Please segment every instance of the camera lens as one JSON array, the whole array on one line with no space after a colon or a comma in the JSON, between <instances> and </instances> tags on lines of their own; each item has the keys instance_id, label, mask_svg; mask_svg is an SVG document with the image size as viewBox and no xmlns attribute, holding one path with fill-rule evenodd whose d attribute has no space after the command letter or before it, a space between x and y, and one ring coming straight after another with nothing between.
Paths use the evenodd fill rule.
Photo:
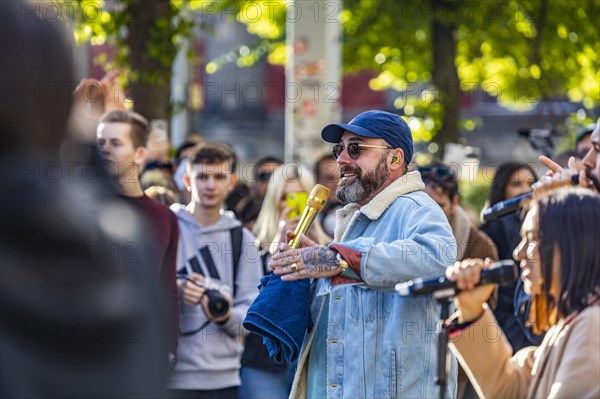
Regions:
<instances>
[{"instance_id":1,"label":"camera lens","mask_svg":"<svg viewBox=\"0 0 600 399\"><path fill-rule=\"evenodd\" d=\"M228 312L229 308L229 304L227 301L218 291L210 289L206 289L206 294L208 298L208 308L210 312L213 316L218 318L225 316Z\"/></svg>"}]
</instances>

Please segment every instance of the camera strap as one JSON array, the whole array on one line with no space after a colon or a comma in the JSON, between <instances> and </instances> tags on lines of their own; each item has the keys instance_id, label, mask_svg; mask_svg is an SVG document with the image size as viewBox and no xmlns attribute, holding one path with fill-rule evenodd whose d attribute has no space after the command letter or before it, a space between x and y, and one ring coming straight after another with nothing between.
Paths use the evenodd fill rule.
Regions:
<instances>
[{"instance_id":1,"label":"camera strap","mask_svg":"<svg viewBox=\"0 0 600 399\"><path fill-rule=\"evenodd\" d=\"M210 321L207 320L206 322L202 324L199 328L188 332L182 332L180 329L180 336L189 336L194 335L200 332L210 324Z\"/></svg>"},{"instance_id":2,"label":"camera strap","mask_svg":"<svg viewBox=\"0 0 600 399\"><path fill-rule=\"evenodd\" d=\"M230 230L231 239L233 255L233 290L232 294L235 299L237 284L237 274L240 260L241 256L242 245L243 231L241 226L238 226Z\"/></svg>"}]
</instances>

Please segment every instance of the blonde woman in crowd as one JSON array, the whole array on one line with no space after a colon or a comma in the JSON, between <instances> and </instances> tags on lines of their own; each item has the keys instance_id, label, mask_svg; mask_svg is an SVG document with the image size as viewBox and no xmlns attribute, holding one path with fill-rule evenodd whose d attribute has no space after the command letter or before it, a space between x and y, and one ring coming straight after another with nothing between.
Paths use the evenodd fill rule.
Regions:
<instances>
[{"instance_id":1,"label":"blonde woman in crowd","mask_svg":"<svg viewBox=\"0 0 600 399\"><path fill-rule=\"evenodd\" d=\"M275 169L270 179L264 200L253 230L262 251L263 269L264 274L270 273L266 266L272 254L276 252L280 241L287 241L286 232L295 229L300 217L289 217L293 210L287 206L286 198L289 193L309 193L315 185L312 173L306 168L297 164L284 164ZM253 334L249 334L246 339L245 351L242 358L241 383L239 394L240 399L255 399L282 398L288 396L293 379L294 365L287 363L278 364L270 358L260 336ZM308 235L313 241L323 245L331 241L316 219Z\"/></svg>"},{"instance_id":2,"label":"blonde woman in crowd","mask_svg":"<svg viewBox=\"0 0 600 399\"><path fill-rule=\"evenodd\" d=\"M292 209L286 207L286 194L301 192L308 194L315 185L312 173L306 168L297 164L284 164L275 169L268 185L267 192L253 231L263 250L267 250L271 255L277 250L278 242L287 241L286 231L295 229L300 217L288 218ZM309 238L321 245L328 243L332 240L324 231L321 225L316 220L309 234Z\"/></svg>"}]
</instances>

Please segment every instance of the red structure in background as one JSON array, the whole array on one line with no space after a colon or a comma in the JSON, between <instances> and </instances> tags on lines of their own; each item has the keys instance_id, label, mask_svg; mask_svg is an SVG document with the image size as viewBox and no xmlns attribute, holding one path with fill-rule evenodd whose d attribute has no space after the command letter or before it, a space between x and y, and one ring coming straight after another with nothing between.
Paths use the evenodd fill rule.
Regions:
<instances>
[{"instance_id":1,"label":"red structure in background","mask_svg":"<svg viewBox=\"0 0 600 399\"><path fill-rule=\"evenodd\" d=\"M377 76L377 73L373 71L362 71L357 74L345 75L342 82L341 99L343 109L349 108L370 109L383 109L385 106L385 91L374 91L369 86L369 81Z\"/></svg>"},{"instance_id":2,"label":"red structure in background","mask_svg":"<svg viewBox=\"0 0 600 399\"><path fill-rule=\"evenodd\" d=\"M95 60L104 53L106 54L106 59L109 63L113 62L114 58L115 50L106 44L102 45L90 45L88 48L88 58L89 60L88 77L95 79L101 79L107 72L102 64L96 64Z\"/></svg>"}]
</instances>

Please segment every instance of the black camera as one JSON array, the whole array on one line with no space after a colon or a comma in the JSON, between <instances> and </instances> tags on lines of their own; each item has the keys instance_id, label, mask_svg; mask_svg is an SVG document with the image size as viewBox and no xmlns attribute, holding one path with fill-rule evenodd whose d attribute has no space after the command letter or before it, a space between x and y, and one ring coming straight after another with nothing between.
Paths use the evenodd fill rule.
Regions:
<instances>
[{"instance_id":1,"label":"black camera","mask_svg":"<svg viewBox=\"0 0 600 399\"><path fill-rule=\"evenodd\" d=\"M211 281L207 281L204 283L197 281L192 280L185 275L178 274L178 278L181 278L191 282L206 290L204 294L208 297L208 309L211 315L217 318L223 317L228 313L230 306L229 302L225 298L218 290L218 285Z\"/></svg>"},{"instance_id":2,"label":"black camera","mask_svg":"<svg viewBox=\"0 0 600 399\"><path fill-rule=\"evenodd\" d=\"M208 298L208 310L215 318L219 318L225 316L228 312L230 307L229 303L225 298L219 291L215 289L211 289L196 282L196 284L206 289L205 294Z\"/></svg>"}]
</instances>

